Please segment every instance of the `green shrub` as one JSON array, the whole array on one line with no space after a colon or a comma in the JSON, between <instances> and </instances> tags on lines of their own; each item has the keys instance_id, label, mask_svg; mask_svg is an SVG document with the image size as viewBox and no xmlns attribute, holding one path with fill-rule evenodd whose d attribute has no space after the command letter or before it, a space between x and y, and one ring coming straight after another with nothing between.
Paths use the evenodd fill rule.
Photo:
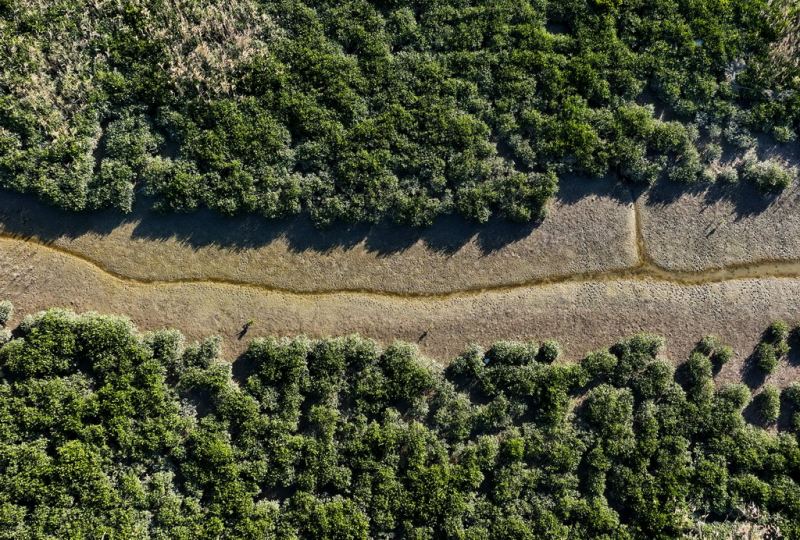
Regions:
<instances>
[{"instance_id":1,"label":"green shrub","mask_svg":"<svg viewBox=\"0 0 800 540\"><path fill-rule=\"evenodd\" d=\"M690 355L686 365L688 392L689 397L695 401L709 400L713 393L713 370L711 360L704 354L695 352Z\"/></svg>"},{"instance_id":2,"label":"green shrub","mask_svg":"<svg viewBox=\"0 0 800 540\"><path fill-rule=\"evenodd\" d=\"M792 142L796 140L796 132L791 128L787 126L775 126L772 131L772 134L776 141L780 143L787 143Z\"/></svg>"},{"instance_id":3,"label":"green shrub","mask_svg":"<svg viewBox=\"0 0 800 540\"><path fill-rule=\"evenodd\" d=\"M730 384L725 386L718 391L718 396L728 402L736 410L741 411L750 401L752 397L750 391L746 385L739 383L735 384Z\"/></svg>"},{"instance_id":4,"label":"green shrub","mask_svg":"<svg viewBox=\"0 0 800 540\"><path fill-rule=\"evenodd\" d=\"M734 354L733 349L729 346L723 346L714 351L713 358L716 363L721 366L725 365L732 358Z\"/></svg>"},{"instance_id":5,"label":"green shrub","mask_svg":"<svg viewBox=\"0 0 800 540\"><path fill-rule=\"evenodd\" d=\"M632 378L630 385L639 399L655 399L668 393L674 383L674 368L669 362L662 360L654 360L647 365L636 377Z\"/></svg>"},{"instance_id":6,"label":"green shrub","mask_svg":"<svg viewBox=\"0 0 800 540\"><path fill-rule=\"evenodd\" d=\"M561 353L560 345L555 340L547 340L541 344L538 351L537 360L543 363L549 364L554 362L557 360Z\"/></svg>"},{"instance_id":7,"label":"green shrub","mask_svg":"<svg viewBox=\"0 0 800 540\"><path fill-rule=\"evenodd\" d=\"M790 413L790 422L791 426L794 431L800 431L800 383L794 383L784 389L781 394L782 398L786 400Z\"/></svg>"},{"instance_id":8,"label":"green shrub","mask_svg":"<svg viewBox=\"0 0 800 540\"><path fill-rule=\"evenodd\" d=\"M184 360L185 340L182 334L176 330L161 330L148 333L143 336L143 342L152 351L152 356L163 364L168 374L172 377L176 377L184 368L183 362Z\"/></svg>"},{"instance_id":9,"label":"green shrub","mask_svg":"<svg viewBox=\"0 0 800 540\"><path fill-rule=\"evenodd\" d=\"M536 361L539 348L535 342L522 342L500 341L493 344L485 353L485 358L489 365L515 365L519 366L526 365Z\"/></svg>"},{"instance_id":10,"label":"green shrub","mask_svg":"<svg viewBox=\"0 0 800 540\"><path fill-rule=\"evenodd\" d=\"M0 301L0 326L5 326L13 315L13 305L9 300Z\"/></svg>"},{"instance_id":11,"label":"green shrub","mask_svg":"<svg viewBox=\"0 0 800 540\"><path fill-rule=\"evenodd\" d=\"M793 174L779 163L772 161L763 161L749 160L743 165L741 173L742 178L746 181L754 183L761 191L768 192L780 192L787 188L793 181Z\"/></svg>"},{"instance_id":12,"label":"green shrub","mask_svg":"<svg viewBox=\"0 0 800 540\"><path fill-rule=\"evenodd\" d=\"M598 351L588 355L582 362L582 364L592 378L597 378L612 373L617 364L618 360L616 356L606 351Z\"/></svg>"},{"instance_id":13,"label":"green shrub","mask_svg":"<svg viewBox=\"0 0 800 540\"><path fill-rule=\"evenodd\" d=\"M719 339L715 336L710 335L702 338L698 343L695 349L698 352L709 357L713 355L716 349L720 347Z\"/></svg>"},{"instance_id":14,"label":"green shrub","mask_svg":"<svg viewBox=\"0 0 800 540\"><path fill-rule=\"evenodd\" d=\"M722 344L717 336L705 336L697 345L695 350L709 357L719 367L724 366L733 356L733 351L731 347Z\"/></svg>"},{"instance_id":15,"label":"green shrub","mask_svg":"<svg viewBox=\"0 0 800 540\"><path fill-rule=\"evenodd\" d=\"M790 330L788 324L781 320L771 323L766 332L766 336L769 341L773 343L777 343L784 342L788 339Z\"/></svg>"},{"instance_id":16,"label":"green shrub","mask_svg":"<svg viewBox=\"0 0 800 540\"><path fill-rule=\"evenodd\" d=\"M730 167L722 167L717 173L716 180L721 183L726 184L733 184L739 182L739 174L736 168Z\"/></svg>"},{"instance_id":17,"label":"green shrub","mask_svg":"<svg viewBox=\"0 0 800 540\"><path fill-rule=\"evenodd\" d=\"M779 358L774 345L762 341L757 347L754 356L757 367L763 372L767 374L772 373L778 365Z\"/></svg>"},{"instance_id":18,"label":"green shrub","mask_svg":"<svg viewBox=\"0 0 800 540\"><path fill-rule=\"evenodd\" d=\"M778 365L779 361L789 353L789 348L788 339L790 330L788 325L783 321L774 321L768 328L764 335L764 339L756 348L754 356L757 367L765 373L772 373Z\"/></svg>"},{"instance_id":19,"label":"green shrub","mask_svg":"<svg viewBox=\"0 0 800 540\"><path fill-rule=\"evenodd\" d=\"M780 393L777 388L772 385L766 385L762 390L762 392L756 396L756 400L760 417L765 423L773 423L777 421L780 411Z\"/></svg>"},{"instance_id":20,"label":"green shrub","mask_svg":"<svg viewBox=\"0 0 800 540\"><path fill-rule=\"evenodd\" d=\"M800 408L800 383L793 383L787 387L783 390L782 394L789 403L794 406Z\"/></svg>"}]
</instances>

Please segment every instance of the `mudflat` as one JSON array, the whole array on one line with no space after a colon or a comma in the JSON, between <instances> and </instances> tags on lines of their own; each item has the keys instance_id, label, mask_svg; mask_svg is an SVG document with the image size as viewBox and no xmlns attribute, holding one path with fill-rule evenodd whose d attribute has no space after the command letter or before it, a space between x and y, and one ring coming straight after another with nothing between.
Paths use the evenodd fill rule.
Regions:
<instances>
[{"instance_id":1,"label":"mudflat","mask_svg":"<svg viewBox=\"0 0 800 540\"><path fill-rule=\"evenodd\" d=\"M666 356L678 363L684 360L698 339L710 332L734 346L738 356L717 376L722 380L738 380L749 377L746 359L770 321L780 317L795 322L800 306L800 279L784 278L740 279L697 285L678 284L644 278L575 282L516 287L501 291L412 298L372 293L284 293L248 286L213 283L146 283L116 278L86 261L40 245L7 239L0 240L0 296L14 301L20 313L29 313L58 305L76 310L127 314L141 330L176 326L192 340L215 334L223 336L225 357L233 359L253 336L290 336L301 334L318 337L356 333L387 343L397 338L417 343L424 355L445 363L471 343L486 344L502 339L557 339L565 348L565 359L579 359L587 352L608 345L640 330L657 333L667 338ZM798 378L800 367L793 361L771 376L771 382L782 385ZM240 340L242 325L251 318L255 322Z\"/></svg>"},{"instance_id":2,"label":"mudflat","mask_svg":"<svg viewBox=\"0 0 800 540\"><path fill-rule=\"evenodd\" d=\"M566 183L544 223L528 226L499 222L480 227L452 218L424 231L378 224L320 231L301 219L273 224L259 217L225 218L207 212L161 216L139 207L130 217L113 213L67 214L42 205L25 196L3 193L0 199L0 297L12 300L23 314L55 306L128 315L142 330L176 326L192 340L215 334L223 335L225 356L234 359L254 336L307 334L316 337L358 333L385 343L397 338L417 343L423 353L440 362L448 361L472 342L484 345L500 339L556 339L563 345L566 359L576 359L634 333L646 330L667 337L666 356L680 363L704 334L716 334L735 348L738 356L717 376L726 381L750 377L746 361L766 325L780 317L796 325L800 298L800 195L796 188L770 199L741 186L678 191L679 186L656 186L633 198L629 190L608 180L591 181L574 179ZM779 386L797 377L797 362L792 362L770 378ZM256 321L245 334L239 334L247 320Z\"/></svg>"},{"instance_id":3,"label":"mudflat","mask_svg":"<svg viewBox=\"0 0 800 540\"><path fill-rule=\"evenodd\" d=\"M259 216L225 218L207 211L183 215L158 215L143 204L127 217L116 213L70 214L46 206L28 197L0 191L0 234L43 243L89 260L116 275L151 281L209 280L259 285L278 290L304 292L349 291L426 294L473 290L573 275L623 269L636 264L635 226L630 191L608 179L568 179L563 183L558 197L551 205L549 215L542 223L526 225L499 221L481 227L454 217L442 219L433 227L421 230L389 225L339 227L320 232L304 219L272 223Z\"/></svg>"},{"instance_id":4,"label":"mudflat","mask_svg":"<svg viewBox=\"0 0 800 540\"><path fill-rule=\"evenodd\" d=\"M777 196L765 195L746 185L712 186L692 191L673 184L656 186L639 197L640 226L649 259L661 268L678 271L697 271L741 265L800 260L800 189L796 184Z\"/></svg>"}]
</instances>

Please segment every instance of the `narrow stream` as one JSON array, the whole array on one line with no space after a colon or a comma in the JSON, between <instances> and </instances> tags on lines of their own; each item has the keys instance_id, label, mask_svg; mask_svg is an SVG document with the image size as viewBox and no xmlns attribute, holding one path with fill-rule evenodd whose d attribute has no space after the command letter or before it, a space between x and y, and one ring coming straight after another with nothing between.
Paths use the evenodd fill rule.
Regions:
<instances>
[{"instance_id":1,"label":"narrow stream","mask_svg":"<svg viewBox=\"0 0 800 540\"><path fill-rule=\"evenodd\" d=\"M108 269L101 263L83 255L61 247L43 242L35 238L0 233L0 239L13 244L34 245L41 249L54 251L83 262L118 280L134 284L165 285L192 283L223 284L270 292L309 297L349 294L383 297L438 299L473 296L488 292L510 292L514 290L561 284L619 281L640 281L663 282L681 285L692 286L738 280L775 278L800 279L800 260L771 260L727 266L721 268L698 271L678 271L665 269L653 263L648 257L640 229L637 210L637 239L639 258L637 265L629 268L598 272L590 272L540 278L494 286L469 288L443 293L390 292L366 289L346 289L313 291L301 291L228 279L200 278L165 280L134 278Z\"/></svg>"}]
</instances>

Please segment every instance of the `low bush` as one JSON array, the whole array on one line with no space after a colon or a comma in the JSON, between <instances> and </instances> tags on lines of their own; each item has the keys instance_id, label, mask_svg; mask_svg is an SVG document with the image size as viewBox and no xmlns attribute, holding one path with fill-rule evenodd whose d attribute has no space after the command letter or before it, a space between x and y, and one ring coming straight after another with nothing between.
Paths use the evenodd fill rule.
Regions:
<instances>
[{"instance_id":1,"label":"low bush","mask_svg":"<svg viewBox=\"0 0 800 540\"><path fill-rule=\"evenodd\" d=\"M0 301L0 326L5 326L13 315L13 305L9 300Z\"/></svg>"},{"instance_id":2,"label":"low bush","mask_svg":"<svg viewBox=\"0 0 800 540\"><path fill-rule=\"evenodd\" d=\"M769 374L773 372L777 367L780 361L788 354L790 349L788 341L790 330L788 325L783 321L774 321L765 332L762 340L757 346L754 355L755 364L764 373Z\"/></svg>"},{"instance_id":3,"label":"low bush","mask_svg":"<svg viewBox=\"0 0 800 540\"><path fill-rule=\"evenodd\" d=\"M775 347L771 343L761 342L757 347L755 353L755 361L758 368L763 372L769 374L775 370L778 364L779 359Z\"/></svg>"},{"instance_id":4,"label":"low bush","mask_svg":"<svg viewBox=\"0 0 800 540\"><path fill-rule=\"evenodd\" d=\"M549 340L542 343L538 352L537 359L541 362L549 364L556 361L561 353L560 347L558 343L552 340Z\"/></svg>"},{"instance_id":5,"label":"low bush","mask_svg":"<svg viewBox=\"0 0 800 540\"><path fill-rule=\"evenodd\" d=\"M749 160L742 166L741 176L743 180L754 183L761 191L768 192L780 192L790 186L794 179L794 173L775 161L765 161Z\"/></svg>"},{"instance_id":6,"label":"low bush","mask_svg":"<svg viewBox=\"0 0 800 540\"><path fill-rule=\"evenodd\" d=\"M696 351L711 358L711 359L717 367L722 367L733 357L734 353L731 347L721 343L717 337L709 335L711 336L706 336L697 344Z\"/></svg>"},{"instance_id":7,"label":"low bush","mask_svg":"<svg viewBox=\"0 0 800 540\"><path fill-rule=\"evenodd\" d=\"M780 410L780 393L778 389L772 385L766 385L758 396L756 396L756 401L758 408L758 412L762 421L769 424L776 422L778 418Z\"/></svg>"}]
</instances>

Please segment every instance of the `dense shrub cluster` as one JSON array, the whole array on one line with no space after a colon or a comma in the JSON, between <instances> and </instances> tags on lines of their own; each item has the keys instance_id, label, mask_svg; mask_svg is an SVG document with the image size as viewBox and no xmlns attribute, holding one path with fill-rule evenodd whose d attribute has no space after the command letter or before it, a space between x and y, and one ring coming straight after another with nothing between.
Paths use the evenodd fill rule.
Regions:
<instances>
[{"instance_id":1,"label":"dense shrub cluster","mask_svg":"<svg viewBox=\"0 0 800 540\"><path fill-rule=\"evenodd\" d=\"M667 538L718 531L741 522L795 538L800 532L800 450L795 433L771 433L744 423L742 411L752 397L745 385L715 388L709 356L699 349L691 357L683 385L676 383L671 364L656 357L662 340L644 334L588 356L581 364L553 362L557 347L501 341L484 352L471 348L442 373L424 364L411 346L399 343L380 351L373 342L355 337L324 340L256 340L234 368L216 358L218 342L212 339L186 348L179 333L170 330L139 336L124 319L92 315L78 316L57 310L24 319L12 341L0 347L0 536L7 538L390 538L530 539L535 538ZM765 416L774 417L780 402L776 389L764 390ZM784 392L787 402L800 405L799 391L793 386Z\"/></svg>"},{"instance_id":2,"label":"dense shrub cluster","mask_svg":"<svg viewBox=\"0 0 800 540\"><path fill-rule=\"evenodd\" d=\"M790 331L788 325L783 321L778 320L772 323L763 336L761 341L756 348L754 355L754 359L758 368L766 374L772 373L778 365L779 361L785 357L789 352L789 347L788 340Z\"/></svg>"},{"instance_id":3,"label":"dense shrub cluster","mask_svg":"<svg viewBox=\"0 0 800 540\"><path fill-rule=\"evenodd\" d=\"M1 0L0 11L0 186L35 193L51 203L75 210L110 206L129 211L137 186L157 197L159 207L180 211L205 206L227 213L256 212L272 218L307 210L319 225L336 220L373 221L384 218L421 226L452 210L482 222L495 213L522 222L540 217L562 174L600 175L611 172L628 181L649 183L662 176L685 183L711 178L713 170L729 182L738 171L716 166L725 148L752 149L759 131L783 143L795 141L800 119L800 68L797 61L798 6L790 0L653 1L583 0L437 0L433 1L301 0L213 2L209 0L118 0L114 2ZM743 164L742 176L769 190L781 189L795 175L774 161Z\"/></svg>"}]
</instances>

